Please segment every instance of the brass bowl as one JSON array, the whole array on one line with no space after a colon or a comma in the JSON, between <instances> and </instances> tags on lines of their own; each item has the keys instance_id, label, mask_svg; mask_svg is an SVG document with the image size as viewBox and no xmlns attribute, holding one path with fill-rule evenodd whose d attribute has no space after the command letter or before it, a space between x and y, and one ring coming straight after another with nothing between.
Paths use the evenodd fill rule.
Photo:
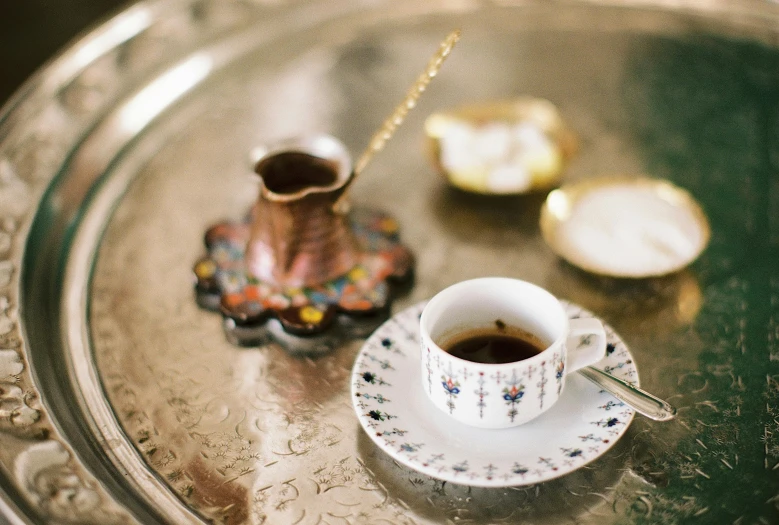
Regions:
<instances>
[{"instance_id":1,"label":"brass bowl","mask_svg":"<svg viewBox=\"0 0 779 525\"><path fill-rule=\"evenodd\" d=\"M577 150L576 136L567 128L556 107L548 100L530 97L522 97L512 100L469 105L429 115L425 123L428 150L437 169L453 186L469 192L491 195L516 195L554 187L559 181L564 169Z\"/></svg>"},{"instance_id":2,"label":"brass bowl","mask_svg":"<svg viewBox=\"0 0 779 525\"><path fill-rule=\"evenodd\" d=\"M607 176L565 185L549 193L541 210L540 225L543 238L555 253L573 265L593 274L622 278L639 278L658 277L676 272L693 262L707 246L710 236L709 222L701 206L688 192L667 181L642 177Z\"/></svg>"}]
</instances>

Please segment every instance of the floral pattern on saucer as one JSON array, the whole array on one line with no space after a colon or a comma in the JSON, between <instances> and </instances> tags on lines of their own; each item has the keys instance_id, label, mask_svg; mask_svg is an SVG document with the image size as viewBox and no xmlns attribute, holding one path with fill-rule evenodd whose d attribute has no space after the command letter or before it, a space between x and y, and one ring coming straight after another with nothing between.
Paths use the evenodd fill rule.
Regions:
<instances>
[{"instance_id":1,"label":"floral pattern on saucer","mask_svg":"<svg viewBox=\"0 0 779 525\"><path fill-rule=\"evenodd\" d=\"M439 479L465 485L492 487L526 485L541 482L567 474L598 458L614 445L627 429L634 415L632 409L577 374L568 378L562 397L549 411L522 426L501 430L479 429L461 424L434 407L424 392L419 363L421 357L418 322L425 303L420 303L397 314L379 328L365 343L356 359L352 374L352 401L361 425L375 443L397 461L415 470ZM638 373L632 356L621 339L609 326L604 324L608 338L607 356L595 366L637 385ZM521 396L522 382L507 386L504 398L509 412ZM451 393L452 404L462 386L454 377L438 378L441 386ZM561 300L570 318L593 317L593 313ZM557 378L550 378L554 387L558 388ZM478 378L473 384L478 393Z\"/></svg>"}]
</instances>

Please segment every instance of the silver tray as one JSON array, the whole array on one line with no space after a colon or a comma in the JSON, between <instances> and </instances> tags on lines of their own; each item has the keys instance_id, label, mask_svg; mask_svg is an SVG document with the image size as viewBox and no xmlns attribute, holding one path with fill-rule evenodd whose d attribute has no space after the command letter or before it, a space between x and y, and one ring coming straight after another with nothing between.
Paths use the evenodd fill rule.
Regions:
<instances>
[{"instance_id":1,"label":"silver tray","mask_svg":"<svg viewBox=\"0 0 779 525\"><path fill-rule=\"evenodd\" d=\"M33 77L0 113L0 513L8 523L242 523L295 524L386 523L772 523L779 519L779 335L779 231L776 176L779 49L779 4L755 1L609 2L523 0L381 1L168 0L139 3L94 30ZM392 212L402 225L402 239L418 253L416 285L394 303L397 311L454 282L491 273L533 281L601 315L621 334L636 356L644 386L680 407L679 421L662 425L638 418L624 438L603 458L564 478L528 488L476 489L444 483L408 470L387 458L360 429L348 397L348 375L359 339L317 359L294 358L275 345L241 349L226 342L219 316L196 307L190 267L202 253L202 234L211 223L243 216L257 191L245 165L251 146L292 135L321 130L340 137L355 154L407 88L441 38L453 27L463 27L463 40L395 139L355 185L354 202ZM431 111L463 103L527 94L553 100L581 139L580 152L566 174L570 181L607 173L643 173L672 180L698 196L712 221L712 244L693 268L663 279L623 281L591 277L559 262L541 240L537 220L543 195L494 200L457 193L435 175L422 150L422 121Z\"/></svg>"}]
</instances>

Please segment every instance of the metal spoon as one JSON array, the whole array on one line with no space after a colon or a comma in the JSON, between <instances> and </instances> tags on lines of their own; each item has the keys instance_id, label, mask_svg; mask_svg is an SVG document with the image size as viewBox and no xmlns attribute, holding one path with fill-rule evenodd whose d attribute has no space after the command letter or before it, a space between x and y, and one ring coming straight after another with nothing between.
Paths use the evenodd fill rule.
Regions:
<instances>
[{"instance_id":1,"label":"metal spoon","mask_svg":"<svg viewBox=\"0 0 779 525\"><path fill-rule=\"evenodd\" d=\"M661 421L667 421L673 419L676 414L676 408L665 401L627 382L599 369L592 367L586 367L579 370L582 375L632 408L639 413L654 420Z\"/></svg>"}]
</instances>

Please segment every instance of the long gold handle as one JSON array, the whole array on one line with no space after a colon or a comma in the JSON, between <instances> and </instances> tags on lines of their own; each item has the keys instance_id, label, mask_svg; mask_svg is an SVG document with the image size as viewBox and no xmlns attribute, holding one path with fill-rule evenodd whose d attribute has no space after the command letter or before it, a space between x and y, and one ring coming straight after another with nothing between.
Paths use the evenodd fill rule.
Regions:
<instances>
[{"instance_id":1,"label":"long gold handle","mask_svg":"<svg viewBox=\"0 0 779 525\"><path fill-rule=\"evenodd\" d=\"M349 210L346 204L348 188L370 162L375 154L383 149L388 140L393 136L397 128L403 123L408 112L416 106L418 100L429 84L438 72L460 37L460 29L453 31L446 37L428 63L425 69L416 80L407 93L403 100L375 133L355 165L353 176L344 188L343 192L333 206L334 211L343 213Z\"/></svg>"}]
</instances>

